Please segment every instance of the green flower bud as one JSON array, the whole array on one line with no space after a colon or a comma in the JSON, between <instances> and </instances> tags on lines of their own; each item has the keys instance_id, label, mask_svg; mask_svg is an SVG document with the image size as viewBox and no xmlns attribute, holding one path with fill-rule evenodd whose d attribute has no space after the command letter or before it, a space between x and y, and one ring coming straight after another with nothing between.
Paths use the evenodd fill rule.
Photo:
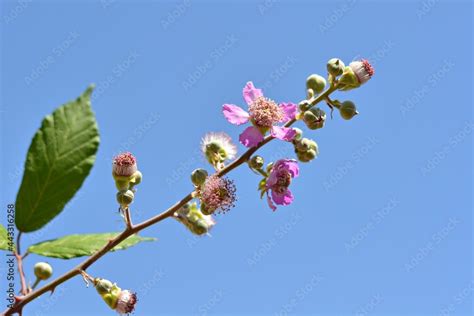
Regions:
<instances>
[{"instance_id":1,"label":"green flower bud","mask_svg":"<svg viewBox=\"0 0 474 316\"><path fill-rule=\"evenodd\" d=\"M110 293L113 287L113 283L111 281L104 279L96 278L94 281L95 287L97 291L100 295L104 295L105 294Z\"/></svg>"},{"instance_id":2,"label":"green flower bud","mask_svg":"<svg viewBox=\"0 0 474 316\"><path fill-rule=\"evenodd\" d=\"M295 141L297 141L301 139L303 135L303 131L301 129L294 127L296 128L293 128L296 133L295 137L294 138Z\"/></svg>"},{"instance_id":3,"label":"green flower bud","mask_svg":"<svg viewBox=\"0 0 474 316\"><path fill-rule=\"evenodd\" d=\"M201 212L205 215L210 215L215 211L210 209L209 209L206 204L202 203L201 204Z\"/></svg>"},{"instance_id":4,"label":"green flower bud","mask_svg":"<svg viewBox=\"0 0 474 316\"><path fill-rule=\"evenodd\" d=\"M205 181L208 175L208 173L205 169L199 168L193 171L191 175L191 179L192 183L196 186L200 186L200 185L204 184Z\"/></svg>"},{"instance_id":5,"label":"green flower bud","mask_svg":"<svg viewBox=\"0 0 474 316\"><path fill-rule=\"evenodd\" d=\"M130 190L124 190L119 192L118 192L116 196L117 197L117 201L121 206L126 207L133 202L134 196L134 192Z\"/></svg>"},{"instance_id":6,"label":"green flower bud","mask_svg":"<svg viewBox=\"0 0 474 316\"><path fill-rule=\"evenodd\" d=\"M341 60L337 58L333 58L329 60L327 64L327 70L329 74L335 77L336 77L342 74L344 70L345 66L342 60Z\"/></svg>"},{"instance_id":7,"label":"green flower bud","mask_svg":"<svg viewBox=\"0 0 474 316\"><path fill-rule=\"evenodd\" d=\"M46 280L50 278L53 272L52 266L47 263L43 262L39 262L34 265L34 273L36 277L40 280Z\"/></svg>"},{"instance_id":8,"label":"green flower bud","mask_svg":"<svg viewBox=\"0 0 474 316\"><path fill-rule=\"evenodd\" d=\"M326 119L326 115L324 111L319 108L312 108L305 112L303 116L303 120L307 126L309 128L313 130L318 129L323 127Z\"/></svg>"},{"instance_id":9,"label":"green flower bud","mask_svg":"<svg viewBox=\"0 0 474 316\"><path fill-rule=\"evenodd\" d=\"M309 89L313 90L315 94L318 94L324 91L326 84L326 80L322 76L315 74L313 74L308 77L306 81L306 85L307 89Z\"/></svg>"},{"instance_id":10,"label":"green flower bud","mask_svg":"<svg viewBox=\"0 0 474 316\"><path fill-rule=\"evenodd\" d=\"M352 119L354 116L358 114L358 112L355 105L352 101L344 101L339 108L341 116L343 119L348 120Z\"/></svg>"},{"instance_id":11,"label":"green flower bud","mask_svg":"<svg viewBox=\"0 0 474 316\"><path fill-rule=\"evenodd\" d=\"M311 105L309 101L308 100L304 100L300 102L298 106L299 106L299 109L303 112L310 108Z\"/></svg>"},{"instance_id":12,"label":"green flower bud","mask_svg":"<svg viewBox=\"0 0 474 316\"><path fill-rule=\"evenodd\" d=\"M142 177L143 177L141 172L137 170L132 176L132 178L130 182L131 183L131 187L133 187L141 183L142 181Z\"/></svg>"},{"instance_id":13,"label":"green flower bud","mask_svg":"<svg viewBox=\"0 0 474 316\"><path fill-rule=\"evenodd\" d=\"M312 99L310 98L314 97L315 93L313 89L308 89L306 90L307 94L307 99Z\"/></svg>"},{"instance_id":14,"label":"green flower bud","mask_svg":"<svg viewBox=\"0 0 474 316\"><path fill-rule=\"evenodd\" d=\"M248 163L249 163L250 168L257 170L261 169L264 165L264 161L263 157L259 156L260 155L255 155L250 159Z\"/></svg>"},{"instance_id":15,"label":"green flower bud","mask_svg":"<svg viewBox=\"0 0 474 316\"><path fill-rule=\"evenodd\" d=\"M307 138L304 138L299 141L295 142L295 150L298 152L304 152L310 149L311 147L311 140Z\"/></svg>"}]
</instances>

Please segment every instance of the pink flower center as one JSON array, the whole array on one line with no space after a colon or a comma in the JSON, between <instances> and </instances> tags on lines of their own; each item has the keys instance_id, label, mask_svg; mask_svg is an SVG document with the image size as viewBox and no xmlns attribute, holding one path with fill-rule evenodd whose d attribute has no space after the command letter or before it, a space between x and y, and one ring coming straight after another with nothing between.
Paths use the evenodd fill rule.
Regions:
<instances>
[{"instance_id":1,"label":"pink flower center","mask_svg":"<svg viewBox=\"0 0 474 316\"><path fill-rule=\"evenodd\" d=\"M254 100L249 106L249 111L252 118L255 124L260 127L270 127L279 122L284 121L285 114L282 108L272 100L261 96Z\"/></svg>"},{"instance_id":2,"label":"pink flower center","mask_svg":"<svg viewBox=\"0 0 474 316\"><path fill-rule=\"evenodd\" d=\"M234 184L231 180L214 176L210 176L206 181L201 197L202 202L211 210L218 210L224 213L231 209L233 207L236 200L236 189Z\"/></svg>"},{"instance_id":3,"label":"pink flower center","mask_svg":"<svg viewBox=\"0 0 474 316\"><path fill-rule=\"evenodd\" d=\"M271 188L279 193L285 192L291 183L292 178L290 173L286 170L281 170L278 175L277 178L277 182L274 187L275 188Z\"/></svg>"},{"instance_id":4,"label":"pink flower center","mask_svg":"<svg viewBox=\"0 0 474 316\"><path fill-rule=\"evenodd\" d=\"M365 70L371 78L373 76L375 71L374 70L374 69L368 61L368 60L363 59L363 60L360 61L363 63L363 66Z\"/></svg>"},{"instance_id":5,"label":"pink flower center","mask_svg":"<svg viewBox=\"0 0 474 316\"><path fill-rule=\"evenodd\" d=\"M136 163L136 159L135 158L130 152L126 152L118 155L114 158L114 163L119 166L130 166L135 164Z\"/></svg>"}]
</instances>

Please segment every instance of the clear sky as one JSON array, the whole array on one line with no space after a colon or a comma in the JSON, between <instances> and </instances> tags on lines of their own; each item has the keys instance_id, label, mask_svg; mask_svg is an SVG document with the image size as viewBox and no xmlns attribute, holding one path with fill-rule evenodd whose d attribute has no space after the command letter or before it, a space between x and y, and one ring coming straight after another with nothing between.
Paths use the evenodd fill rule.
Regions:
<instances>
[{"instance_id":1,"label":"clear sky","mask_svg":"<svg viewBox=\"0 0 474 316\"><path fill-rule=\"evenodd\" d=\"M241 89L250 79L274 100L299 102L304 96L305 78L312 73L325 74L327 60L336 56L347 62L362 57L370 59L377 71L373 79L359 90L334 95L340 100L353 99L361 114L351 121L343 121L336 112L323 130L305 132L319 143L320 158L301 166L301 176L292 183L296 202L273 213L255 192L259 178L243 167L229 174L238 187L238 204L230 213L219 217L211 238L195 238L177 222L168 220L141 233L159 240L108 255L88 271L93 275L107 278L139 293L136 315L473 315L472 235L472 104L472 2L430 0L381 3L351 0L336 2L266 0L256 1L111 1L1 1L1 202L2 208L15 200L29 143L44 116L61 104L78 96L92 82L98 84L92 101L102 137L96 163L77 197L43 230L24 236L24 245L69 234L118 231L122 226L115 200L115 188L110 172L112 156L123 149L134 152L144 177L133 205L136 221L159 213L193 189L187 176L195 167L206 165L198 153L200 138L208 131L226 131L236 140L242 128L227 124L220 111L222 103L243 104ZM57 289L52 297L46 295L26 308L27 315L113 315L92 288L87 289L79 277ZM276 141L260 152L267 160L293 156L291 145ZM48 258L58 276L83 259L64 261ZM32 265L41 258L31 254L26 261L26 270L31 277Z\"/></svg>"}]
</instances>

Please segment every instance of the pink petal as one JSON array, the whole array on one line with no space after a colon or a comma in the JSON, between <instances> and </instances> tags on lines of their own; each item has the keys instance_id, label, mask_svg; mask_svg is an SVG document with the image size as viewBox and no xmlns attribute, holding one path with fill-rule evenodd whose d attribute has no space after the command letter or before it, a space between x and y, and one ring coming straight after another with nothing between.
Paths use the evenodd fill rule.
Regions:
<instances>
[{"instance_id":1,"label":"pink petal","mask_svg":"<svg viewBox=\"0 0 474 316\"><path fill-rule=\"evenodd\" d=\"M230 104L224 104L222 110L225 117L231 124L237 125L241 125L247 123L249 120L249 114L244 110L238 106Z\"/></svg>"},{"instance_id":2,"label":"pink petal","mask_svg":"<svg viewBox=\"0 0 474 316\"><path fill-rule=\"evenodd\" d=\"M270 208L274 211L278 208L275 206L267 192L267 202Z\"/></svg>"},{"instance_id":3,"label":"pink petal","mask_svg":"<svg viewBox=\"0 0 474 316\"><path fill-rule=\"evenodd\" d=\"M272 191L272 198L275 203L279 205L288 205L292 203L294 199L294 197L290 190L288 189L282 193L278 193L273 190Z\"/></svg>"},{"instance_id":4,"label":"pink petal","mask_svg":"<svg viewBox=\"0 0 474 316\"><path fill-rule=\"evenodd\" d=\"M249 147L254 147L264 140L264 136L262 134L259 129L253 126L250 126L245 129L243 133L240 134L239 139L239 140L244 146Z\"/></svg>"},{"instance_id":5,"label":"pink petal","mask_svg":"<svg viewBox=\"0 0 474 316\"><path fill-rule=\"evenodd\" d=\"M288 141L292 141L296 135L298 133L292 128L283 127L277 126L273 126L271 129L271 135L276 138L281 140Z\"/></svg>"},{"instance_id":6,"label":"pink petal","mask_svg":"<svg viewBox=\"0 0 474 316\"><path fill-rule=\"evenodd\" d=\"M286 170L290 173L293 178L297 177L299 174L299 169L298 162L294 159L280 159L274 164L273 169L275 170L282 169Z\"/></svg>"},{"instance_id":7,"label":"pink petal","mask_svg":"<svg viewBox=\"0 0 474 316\"><path fill-rule=\"evenodd\" d=\"M291 103L281 103L280 106L282 108L285 113L285 117L283 121L285 122L290 120L295 119L297 112L297 105L293 103L289 102Z\"/></svg>"},{"instance_id":8,"label":"pink petal","mask_svg":"<svg viewBox=\"0 0 474 316\"><path fill-rule=\"evenodd\" d=\"M257 98L263 96L263 93L261 89L256 89L253 84L253 82L249 81L243 89L243 96L248 105L249 105Z\"/></svg>"}]
</instances>

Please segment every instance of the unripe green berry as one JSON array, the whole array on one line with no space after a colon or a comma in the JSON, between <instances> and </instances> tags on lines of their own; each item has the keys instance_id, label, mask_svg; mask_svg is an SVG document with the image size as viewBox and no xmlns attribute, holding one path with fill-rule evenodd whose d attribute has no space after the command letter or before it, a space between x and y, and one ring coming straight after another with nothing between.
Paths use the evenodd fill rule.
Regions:
<instances>
[{"instance_id":1,"label":"unripe green berry","mask_svg":"<svg viewBox=\"0 0 474 316\"><path fill-rule=\"evenodd\" d=\"M310 109L304 113L303 120L307 126L309 128L313 130L315 129L322 128L324 125L326 119L326 115L324 111L319 108L312 108Z\"/></svg>"},{"instance_id":2,"label":"unripe green berry","mask_svg":"<svg viewBox=\"0 0 474 316\"><path fill-rule=\"evenodd\" d=\"M327 70L329 74L335 77L336 77L342 74L344 70L345 66L341 59L335 58L333 58L329 60L327 64Z\"/></svg>"},{"instance_id":3,"label":"unripe green berry","mask_svg":"<svg viewBox=\"0 0 474 316\"><path fill-rule=\"evenodd\" d=\"M309 111L305 111L303 115L303 121L306 123L311 123L316 121L317 119L317 117L312 113L314 112Z\"/></svg>"},{"instance_id":4,"label":"unripe green berry","mask_svg":"<svg viewBox=\"0 0 474 316\"><path fill-rule=\"evenodd\" d=\"M257 170L261 169L264 165L264 161L263 157L262 157L258 155L254 155L249 161L249 166L253 169Z\"/></svg>"},{"instance_id":5,"label":"unripe green berry","mask_svg":"<svg viewBox=\"0 0 474 316\"><path fill-rule=\"evenodd\" d=\"M34 265L34 273L36 277L40 280L46 280L50 278L53 272L52 266L47 263L43 262L39 262Z\"/></svg>"},{"instance_id":6,"label":"unripe green berry","mask_svg":"<svg viewBox=\"0 0 474 316\"><path fill-rule=\"evenodd\" d=\"M133 191L129 190L125 190L118 192L116 196L117 198L117 202L122 206L127 206L132 203L134 198L134 194Z\"/></svg>"},{"instance_id":7,"label":"unripe green berry","mask_svg":"<svg viewBox=\"0 0 474 316\"><path fill-rule=\"evenodd\" d=\"M200 168L194 170L191 175L191 179L192 183L196 186L200 186L200 185L204 184L205 181L208 175L208 172L204 169Z\"/></svg>"},{"instance_id":8,"label":"unripe green berry","mask_svg":"<svg viewBox=\"0 0 474 316\"><path fill-rule=\"evenodd\" d=\"M358 114L355 104L351 101L344 101L341 105L339 109L341 116L343 119L348 120L352 119L354 116Z\"/></svg>"},{"instance_id":9,"label":"unripe green berry","mask_svg":"<svg viewBox=\"0 0 474 316\"><path fill-rule=\"evenodd\" d=\"M314 91L314 93L318 94L324 91L326 84L326 80L322 76L315 74L313 74L309 76L306 81L306 85L307 89L310 89Z\"/></svg>"},{"instance_id":10,"label":"unripe green berry","mask_svg":"<svg viewBox=\"0 0 474 316\"><path fill-rule=\"evenodd\" d=\"M96 278L94 281L95 287L97 291L100 295L103 295L109 293L113 287L113 283L111 281L104 279Z\"/></svg>"}]
</instances>

